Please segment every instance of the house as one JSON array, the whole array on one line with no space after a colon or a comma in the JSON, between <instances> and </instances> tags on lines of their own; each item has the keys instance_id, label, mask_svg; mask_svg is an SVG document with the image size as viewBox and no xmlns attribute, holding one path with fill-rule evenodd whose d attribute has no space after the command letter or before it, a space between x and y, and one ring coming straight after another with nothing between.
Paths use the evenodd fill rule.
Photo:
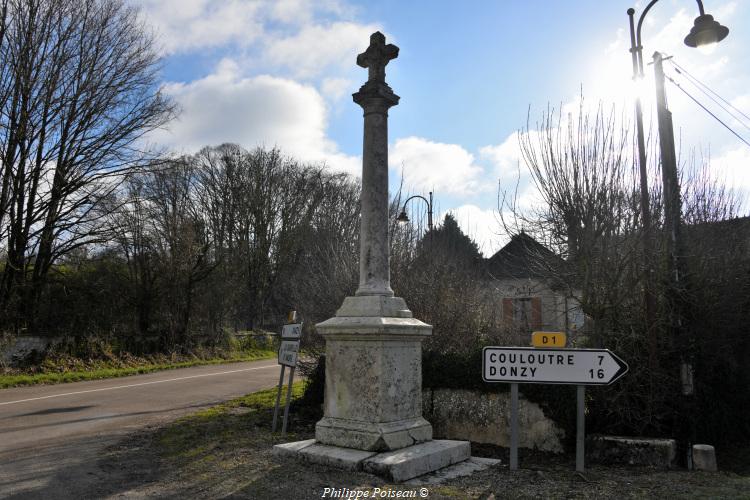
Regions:
<instances>
[{"instance_id":1,"label":"house","mask_svg":"<svg viewBox=\"0 0 750 500\"><path fill-rule=\"evenodd\" d=\"M576 298L579 294L569 286L569 281L565 279L567 267L566 261L524 232L511 237L510 242L487 260L487 270L494 297L502 303L502 324L520 344L527 344L531 331L564 331L571 339L583 327L585 317Z\"/></svg>"}]
</instances>

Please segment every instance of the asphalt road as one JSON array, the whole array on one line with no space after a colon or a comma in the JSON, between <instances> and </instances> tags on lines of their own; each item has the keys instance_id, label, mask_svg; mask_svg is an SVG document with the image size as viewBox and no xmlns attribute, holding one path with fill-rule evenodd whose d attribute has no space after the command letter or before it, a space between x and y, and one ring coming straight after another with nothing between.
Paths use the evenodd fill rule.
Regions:
<instances>
[{"instance_id":1,"label":"asphalt road","mask_svg":"<svg viewBox=\"0 0 750 500\"><path fill-rule=\"evenodd\" d=\"M86 471L86 465L94 462L103 449L134 430L161 423L212 405L258 390L272 387L278 382L279 366L275 360L195 367L120 378L45 386L35 386L0 390L0 498L17 497L69 498L76 489L72 482L79 482L82 475L98 473L94 470Z\"/></svg>"}]
</instances>

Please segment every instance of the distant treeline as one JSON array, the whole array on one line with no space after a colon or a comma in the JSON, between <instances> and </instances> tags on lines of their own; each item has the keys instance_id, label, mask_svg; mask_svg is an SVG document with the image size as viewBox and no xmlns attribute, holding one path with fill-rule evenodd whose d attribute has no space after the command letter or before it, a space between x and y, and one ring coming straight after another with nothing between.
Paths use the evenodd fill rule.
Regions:
<instances>
[{"instance_id":1,"label":"distant treeline","mask_svg":"<svg viewBox=\"0 0 750 500\"><path fill-rule=\"evenodd\" d=\"M39 300L34 318L18 318L19 322L40 335L104 335L131 349L187 349L199 343L221 342L227 330L243 330L278 324L286 310L304 307L323 315L333 313L337 304L328 295L342 298L355 281L354 264L342 262L341 255L356 255L359 185L344 175L326 173L321 167L308 166L282 156L278 150L257 149L251 152L227 144L177 159L159 162L144 172L133 174L108 198L100 202L104 208L97 231L108 238L68 253L55 264Z\"/></svg>"}]
</instances>

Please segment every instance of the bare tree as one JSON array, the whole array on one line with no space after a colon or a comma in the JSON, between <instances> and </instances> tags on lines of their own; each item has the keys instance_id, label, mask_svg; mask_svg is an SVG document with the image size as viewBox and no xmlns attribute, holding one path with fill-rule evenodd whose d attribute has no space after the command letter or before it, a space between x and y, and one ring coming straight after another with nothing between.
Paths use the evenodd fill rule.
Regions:
<instances>
[{"instance_id":1,"label":"bare tree","mask_svg":"<svg viewBox=\"0 0 750 500\"><path fill-rule=\"evenodd\" d=\"M638 277L631 272L638 256L639 200L633 163L631 138L624 120L613 109L606 113L600 103L594 114L587 113L582 100L576 117L548 109L534 131L528 124L519 136L521 151L543 203L539 211L529 214L516 213L522 225L560 252L570 264L564 277L561 269L546 269L552 278L566 285L571 292L579 291L582 308L590 315L601 320L594 323L597 336L609 324L604 318L615 318L625 302L632 298L621 285L626 281L638 285ZM538 266L544 266L548 263L541 259Z\"/></svg>"},{"instance_id":2,"label":"bare tree","mask_svg":"<svg viewBox=\"0 0 750 500\"><path fill-rule=\"evenodd\" d=\"M173 107L157 89L158 58L153 46L153 38L141 23L135 10L120 0L5 0L2 4L2 24L0 28L0 162L2 169L2 187L0 191L0 243L5 252L5 262L0 279L0 309L17 330L34 317L33 311L52 265L63 255L83 245L104 239L100 229L104 215L100 204L141 161L143 154L138 148L138 141L145 133L163 125L173 115Z\"/></svg>"}]
</instances>

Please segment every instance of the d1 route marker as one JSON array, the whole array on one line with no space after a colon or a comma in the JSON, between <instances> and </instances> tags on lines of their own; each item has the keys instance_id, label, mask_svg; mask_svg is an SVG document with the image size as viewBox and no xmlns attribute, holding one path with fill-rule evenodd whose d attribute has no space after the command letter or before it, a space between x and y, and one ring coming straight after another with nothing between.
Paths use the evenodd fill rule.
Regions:
<instances>
[{"instance_id":1,"label":"d1 route marker","mask_svg":"<svg viewBox=\"0 0 750 500\"><path fill-rule=\"evenodd\" d=\"M607 349L544 349L501 347L484 347L483 352L483 360L482 373L484 382L534 383L588 385L608 385L618 379L628 371L628 364Z\"/></svg>"},{"instance_id":2,"label":"d1 route marker","mask_svg":"<svg viewBox=\"0 0 750 500\"><path fill-rule=\"evenodd\" d=\"M536 331L532 333L532 347L552 348L550 347L563 348L566 346L566 334L563 332L552 332Z\"/></svg>"}]
</instances>

